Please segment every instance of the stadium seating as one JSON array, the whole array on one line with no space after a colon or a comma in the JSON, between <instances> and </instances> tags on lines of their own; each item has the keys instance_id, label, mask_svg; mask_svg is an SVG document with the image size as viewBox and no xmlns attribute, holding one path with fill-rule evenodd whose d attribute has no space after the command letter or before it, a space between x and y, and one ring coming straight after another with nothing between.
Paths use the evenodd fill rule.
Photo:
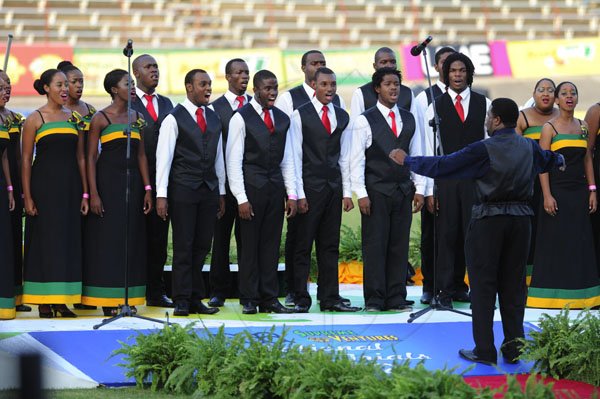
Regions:
<instances>
[{"instance_id":1,"label":"stadium seating","mask_svg":"<svg viewBox=\"0 0 600 399\"><path fill-rule=\"evenodd\" d=\"M314 47L327 48L355 48L388 45L392 42L407 43L430 34L445 42L469 42L499 39L516 40L587 37L600 35L600 5L594 0L403 0L187 0L78 0L0 0L0 14L4 20L0 19L0 35L11 33L20 41L25 43L66 42L74 46L100 48L111 47L131 37L138 46L178 48L250 48L265 47L298 48Z\"/></svg>"}]
</instances>

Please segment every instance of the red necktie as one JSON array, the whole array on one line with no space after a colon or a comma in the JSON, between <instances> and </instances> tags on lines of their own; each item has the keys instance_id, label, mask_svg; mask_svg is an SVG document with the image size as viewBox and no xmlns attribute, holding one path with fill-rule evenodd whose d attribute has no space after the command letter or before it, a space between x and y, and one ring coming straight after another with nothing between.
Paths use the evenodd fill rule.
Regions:
<instances>
[{"instance_id":1,"label":"red necktie","mask_svg":"<svg viewBox=\"0 0 600 399\"><path fill-rule=\"evenodd\" d=\"M147 103L146 108L151 118L155 121L157 121L158 117L155 109L153 104L153 100L154 96L152 95L145 94L144 97L147 101Z\"/></svg>"},{"instance_id":2,"label":"red necktie","mask_svg":"<svg viewBox=\"0 0 600 399\"><path fill-rule=\"evenodd\" d=\"M397 125L396 124L395 117L395 113L392 111L390 111L389 115L391 119L391 128L396 137L398 137Z\"/></svg>"},{"instance_id":3,"label":"red necktie","mask_svg":"<svg viewBox=\"0 0 600 399\"><path fill-rule=\"evenodd\" d=\"M238 102L238 107L237 107L238 109L242 107L244 105L245 97L246 96L237 96L236 99Z\"/></svg>"},{"instance_id":4,"label":"red necktie","mask_svg":"<svg viewBox=\"0 0 600 399\"><path fill-rule=\"evenodd\" d=\"M330 120L328 116L328 110L329 110L327 106L323 106L322 110L323 112L322 117L322 121L325 128L330 135L331 133L331 125Z\"/></svg>"},{"instance_id":5,"label":"red necktie","mask_svg":"<svg viewBox=\"0 0 600 399\"><path fill-rule=\"evenodd\" d=\"M465 119L464 113L464 109L461 102L462 99L460 95L457 95L456 97L455 108L459 117L463 123Z\"/></svg>"},{"instance_id":6,"label":"red necktie","mask_svg":"<svg viewBox=\"0 0 600 399\"><path fill-rule=\"evenodd\" d=\"M264 116L264 122L266 126L270 133L274 133L275 130L273 122L268 108L263 108Z\"/></svg>"},{"instance_id":7,"label":"red necktie","mask_svg":"<svg viewBox=\"0 0 600 399\"><path fill-rule=\"evenodd\" d=\"M203 134L204 133L206 132L206 121L204 115L203 109L200 106L196 111L197 123Z\"/></svg>"}]
</instances>

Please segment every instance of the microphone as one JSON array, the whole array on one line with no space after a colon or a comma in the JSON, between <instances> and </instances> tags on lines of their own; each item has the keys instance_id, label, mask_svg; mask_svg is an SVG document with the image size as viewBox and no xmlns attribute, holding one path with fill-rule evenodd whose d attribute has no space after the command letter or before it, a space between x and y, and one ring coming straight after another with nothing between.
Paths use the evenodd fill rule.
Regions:
<instances>
[{"instance_id":1,"label":"microphone","mask_svg":"<svg viewBox=\"0 0 600 399\"><path fill-rule=\"evenodd\" d=\"M433 39L432 36L428 36L422 43L416 46L412 47L412 49L410 51L411 55L416 56L420 55L421 53L425 48L432 40Z\"/></svg>"},{"instance_id":2,"label":"microphone","mask_svg":"<svg viewBox=\"0 0 600 399\"><path fill-rule=\"evenodd\" d=\"M123 50L123 55L127 57L129 57L133 54L132 39L128 39L126 47Z\"/></svg>"}]
</instances>

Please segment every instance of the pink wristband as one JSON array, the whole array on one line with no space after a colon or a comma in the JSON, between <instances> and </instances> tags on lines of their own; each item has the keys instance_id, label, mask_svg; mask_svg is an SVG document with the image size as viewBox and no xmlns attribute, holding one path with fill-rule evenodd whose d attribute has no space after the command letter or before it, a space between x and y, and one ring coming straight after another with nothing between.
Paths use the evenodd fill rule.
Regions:
<instances>
[{"instance_id":1,"label":"pink wristband","mask_svg":"<svg viewBox=\"0 0 600 399\"><path fill-rule=\"evenodd\" d=\"M152 191L152 186L150 185L146 185L144 188L145 191Z\"/></svg>"},{"instance_id":2,"label":"pink wristband","mask_svg":"<svg viewBox=\"0 0 600 399\"><path fill-rule=\"evenodd\" d=\"M596 185L589 185L589 191L596 191L597 188Z\"/></svg>"},{"instance_id":3,"label":"pink wristband","mask_svg":"<svg viewBox=\"0 0 600 399\"><path fill-rule=\"evenodd\" d=\"M89 199L90 197L89 193L83 193L82 198L85 199Z\"/></svg>"},{"instance_id":4,"label":"pink wristband","mask_svg":"<svg viewBox=\"0 0 600 399\"><path fill-rule=\"evenodd\" d=\"M8 185L10 186L7 186L7 191L10 192L14 191L14 189L12 185Z\"/></svg>"}]
</instances>

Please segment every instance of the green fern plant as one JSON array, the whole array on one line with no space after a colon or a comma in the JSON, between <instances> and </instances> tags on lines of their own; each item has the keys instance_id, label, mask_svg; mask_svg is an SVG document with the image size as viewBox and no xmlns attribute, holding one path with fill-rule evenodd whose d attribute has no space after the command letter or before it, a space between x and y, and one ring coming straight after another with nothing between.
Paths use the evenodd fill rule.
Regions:
<instances>
[{"instance_id":1,"label":"green fern plant","mask_svg":"<svg viewBox=\"0 0 600 399\"><path fill-rule=\"evenodd\" d=\"M340 261L348 262L351 261L357 261L362 262L362 248L361 227L357 226L354 230L346 225L341 225L339 252L339 257Z\"/></svg>"}]
</instances>

